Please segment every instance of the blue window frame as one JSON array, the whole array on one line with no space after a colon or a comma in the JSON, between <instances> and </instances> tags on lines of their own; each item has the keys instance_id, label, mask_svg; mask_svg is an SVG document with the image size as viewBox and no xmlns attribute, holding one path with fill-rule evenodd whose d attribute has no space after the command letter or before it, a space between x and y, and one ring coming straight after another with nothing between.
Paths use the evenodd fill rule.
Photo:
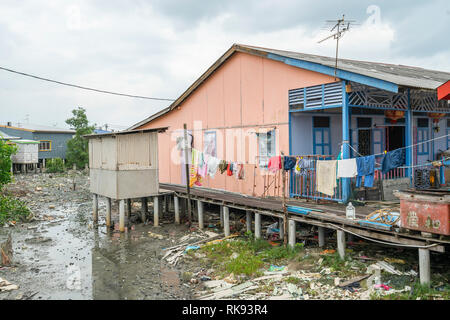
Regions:
<instances>
[{"instance_id":1,"label":"blue window frame","mask_svg":"<svg viewBox=\"0 0 450 320\"><path fill-rule=\"evenodd\" d=\"M330 117L313 117L313 154L322 155L331 155L332 153L331 146Z\"/></svg>"},{"instance_id":2,"label":"blue window frame","mask_svg":"<svg viewBox=\"0 0 450 320\"><path fill-rule=\"evenodd\" d=\"M447 144L446 148L449 149L450 145L450 119L447 119L446 123L447 123L446 127L447 143Z\"/></svg>"},{"instance_id":3,"label":"blue window frame","mask_svg":"<svg viewBox=\"0 0 450 320\"><path fill-rule=\"evenodd\" d=\"M426 141L430 139L430 132L428 122L428 118L418 118L417 121L417 143L422 143L420 142ZM429 155L430 149L430 144L429 142L427 143L423 143L418 145L417 148L417 155Z\"/></svg>"}]
</instances>

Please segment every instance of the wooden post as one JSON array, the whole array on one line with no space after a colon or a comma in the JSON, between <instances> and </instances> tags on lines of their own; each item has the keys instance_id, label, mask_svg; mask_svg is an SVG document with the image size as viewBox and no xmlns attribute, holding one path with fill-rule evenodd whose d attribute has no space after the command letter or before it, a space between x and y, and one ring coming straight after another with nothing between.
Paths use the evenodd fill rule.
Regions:
<instances>
[{"instance_id":1,"label":"wooden post","mask_svg":"<svg viewBox=\"0 0 450 320\"><path fill-rule=\"evenodd\" d=\"M261 215L259 213L255 213L255 237L256 239L260 239L261 237Z\"/></svg>"},{"instance_id":2,"label":"wooden post","mask_svg":"<svg viewBox=\"0 0 450 320\"><path fill-rule=\"evenodd\" d=\"M146 214L148 210L148 204L147 199L146 197L142 197L141 200L141 219L144 224L146 220Z\"/></svg>"},{"instance_id":3,"label":"wooden post","mask_svg":"<svg viewBox=\"0 0 450 320\"><path fill-rule=\"evenodd\" d=\"M230 234L229 214L229 208L227 206L223 206L223 210L224 230L225 237L228 237Z\"/></svg>"},{"instance_id":4,"label":"wooden post","mask_svg":"<svg viewBox=\"0 0 450 320\"><path fill-rule=\"evenodd\" d=\"M323 247L325 244L325 231L324 227L318 227L318 233L319 247Z\"/></svg>"},{"instance_id":5,"label":"wooden post","mask_svg":"<svg viewBox=\"0 0 450 320\"><path fill-rule=\"evenodd\" d=\"M93 194L93 221L95 226L98 225L98 196L97 194Z\"/></svg>"},{"instance_id":6,"label":"wooden post","mask_svg":"<svg viewBox=\"0 0 450 320\"><path fill-rule=\"evenodd\" d=\"M420 283L424 285L429 285L431 281L431 277L430 258L430 254L429 249L423 248L419 248L419 265Z\"/></svg>"},{"instance_id":7,"label":"wooden post","mask_svg":"<svg viewBox=\"0 0 450 320\"><path fill-rule=\"evenodd\" d=\"M286 219L280 218L279 221L279 235L280 239L284 239L283 240L285 239L284 224L284 220Z\"/></svg>"},{"instance_id":8,"label":"wooden post","mask_svg":"<svg viewBox=\"0 0 450 320\"><path fill-rule=\"evenodd\" d=\"M197 200L198 218L199 225L199 229L204 229L204 217L203 204L204 203L199 200Z\"/></svg>"},{"instance_id":9,"label":"wooden post","mask_svg":"<svg viewBox=\"0 0 450 320\"><path fill-rule=\"evenodd\" d=\"M185 122L183 126L184 130L184 138L185 146L184 150L185 158L185 168L187 195L187 205L188 217L189 225L191 225L192 221L192 213L191 209L190 192L189 170L188 153L188 149L189 147L187 137L187 126Z\"/></svg>"},{"instance_id":10,"label":"wooden post","mask_svg":"<svg viewBox=\"0 0 450 320\"><path fill-rule=\"evenodd\" d=\"M132 206L131 201L131 199L127 199L127 216L129 220L131 216L131 204Z\"/></svg>"},{"instance_id":11,"label":"wooden post","mask_svg":"<svg viewBox=\"0 0 450 320\"><path fill-rule=\"evenodd\" d=\"M106 197L106 224L107 228L111 227L111 198Z\"/></svg>"},{"instance_id":12,"label":"wooden post","mask_svg":"<svg viewBox=\"0 0 450 320\"><path fill-rule=\"evenodd\" d=\"M288 233L289 243L288 243L291 248L293 248L295 247L296 239L296 224L294 220L290 220L290 219L288 220L289 228Z\"/></svg>"},{"instance_id":13,"label":"wooden post","mask_svg":"<svg viewBox=\"0 0 450 320\"><path fill-rule=\"evenodd\" d=\"M286 204L286 192L285 188L286 184L286 173L284 169L284 154L285 153L281 152L281 157L282 185L282 205L284 216L283 226L283 230L287 230L288 226L288 214ZM287 237L282 236L281 232L282 228L281 229L281 225L279 222L280 226L280 237L281 239L282 237L285 248L287 245Z\"/></svg>"},{"instance_id":14,"label":"wooden post","mask_svg":"<svg viewBox=\"0 0 450 320\"><path fill-rule=\"evenodd\" d=\"M164 208L165 206L164 210L165 214L168 214L169 212L169 196L167 195L165 196L164 197L164 203L165 201Z\"/></svg>"},{"instance_id":15,"label":"wooden post","mask_svg":"<svg viewBox=\"0 0 450 320\"><path fill-rule=\"evenodd\" d=\"M345 237L345 232L340 230L337 230L337 246L339 255L341 259L344 259L345 257L345 250L346 246Z\"/></svg>"},{"instance_id":16,"label":"wooden post","mask_svg":"<svg viewBox=\"0 0 450 320\"><path fill-rule=\"evenodd\" d=\"M160 212L159 198L158 196L154 196L154 200L153 204L154 210L154 226L159 226L159 210Z\"/></svg>"},{"instance_id":17,"label":"wooden post","mask_svg":"<svg viewBox=\"0 0 450 320\"><path fill-rule=\"evenodd\" d=\"M124 232L125 230L125 201L123 198L119 203L119 228L120 232Z\"/></svg>"},{"instance_id":18,"label":"wooden post","mask_svg":"<svg viewBox=\"0 0 450 320\"><path fill-rule=\"evenodd\" d=\"M179 198L176 196L174 196L174 204L175 218L175 222L176 224L180 224L180 211Z\"/></svg>"},{"instance_id":19,"label":"wooden post","mask_svg":"<svg viewBox=\"0 0 450 320\"><path fill-rule=\"evenodd\" d=\"M246 222L247 232L251 232L252 230L252 220L251 211L246 211Z\"/></svg>"},{"instance_id":20,"label":"wooden post","mask_svg":"<svg viewBox=\"0 0 450 320\"><path fill-rule=\"evenodd\" d=\"M220 226L223 227L224 225L223 214L223 210L224 206L220 206Z\"/></svg>"}]
</instances>

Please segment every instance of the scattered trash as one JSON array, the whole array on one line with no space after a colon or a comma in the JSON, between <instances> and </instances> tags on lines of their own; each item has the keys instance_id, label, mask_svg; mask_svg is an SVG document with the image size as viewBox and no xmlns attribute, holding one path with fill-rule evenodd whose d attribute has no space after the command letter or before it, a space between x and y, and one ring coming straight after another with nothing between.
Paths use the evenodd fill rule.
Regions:
<instances>
[{"instance_id":1,"label":"scattered trash","mask_svg":"<svg viewBox=\"0 0 450 320\"><path fill-rule=\"evenodd\" d=\"M278 271L282 271L284 270L286 266L280 266L272 265L270 266L268 271L273 272Z\"/></svg>"},{"instance_id":2,"label":"scattered trash","mask_svg":"<svg viewBox=\"0 0 450 320\"><path fill-rule=\"evenodd\" d=\"M382 269L388 272L389 273L397 275L402 275L402 272L401 272L397 270L391 265L388 263L384 261L380 261L375 264L377 265Z\"/></svg>"},{"instance_id":3,"label":"scattered trash","mask_svg":"<svg viewBox=\"0 0 450 320\"><path fill-rule=\"evenodd\" d=\"M337 251L333 249L327 249L319 253L322 255L329 254L333 254Z\"/></svg>"},{"instance_id":4,"label":"scattered trash","mask_svg":"<svg viewBox=\"0 0 450 320\"><path fill-rule=\"evenodd\" d=\"M196 250L200 248L200 246L196 245L189 245L191 246L187 246L184 251L185 252L187 252L191 250Z\"/></svg>"},{"instance_id":5,"label":"scattered trash","mask_svg":"<svg viewBox=\"0 0 450 320\"><path fill-rule=\"evenodd\" d=\"M199 279L202 281L210 281L211 279L211 277L207 276L203 276Z\"/></svg>"},{"instance_id":6,"label":"scattered trash","mask_svg":"<svg viewBox=\"0 0 450 320\"><path fill-rule=\"evenodd\" d=\"M374 287L376 289L381 289L381 288L385 290L386 291L388 291L392 288L384 284L375 284Z\"/></svg>"},{"instance_id":7,"label":"scattered trash","mask_svg":"<svg viewBox=\"0 0 450 320\"><path fill-rule=\"evenodd\" d=\"M359 282L369 277L370 275L371 274L367 274L365 275L359 276L343 282L338 281L340 282L337 285L335 281L335 285L342 288L344 288L354 286L359 287ZM337 279L339 279L338 277Z\"/></svg>"},{"instance_id":8,"label":"scattered trash","mask_svg":"<svg viewBox=\"0 0 450 320\"><path fill-rule=\"evenodd\" d=\"M0 278L0 291L6 291L17 290L19 287L16 285L11 284L10 282L2 278Z\"/></svg>"},{"instance_id":9,"label":"scattered trash","mask_svg":"<svg viewBox=\"0 0 450 320\"><path fill-rule=\"evenodd\" d=\"M164 236L160 235L161 234L156 234L149 231L148 234L150 237L160 239L160 240L164 239Z\"/></svg>"},{"instance_id":10,"label":"scattered trash","mask_svg":"<svg viewBox=\"0 0 450 320\"><path fill-rule=\"evenodd\" d=\"M303 293L302 288L295 285L291 283L288 283L287 287L287 291L294 297L301 297Z\"/></svg>"},{"instance_id":11,"label":"scattered trash","mask_svg":"<svg viewBox=\"0 0 450 320\"><path fill-rule=\"evenodd\" d=\"M389 263L392 263L405 264L405 261L401 259L391 258L389 258L387 257L383 260Z\"/></svg>"},{"instance_id":12,"label":"scattered trash","mask_svg":"<svg viewBox=\"0 0 450 320\"><path fill-rule=\"evenodd\" d=\"M266 234L269 235L276 233L278 233L281 231L278 228L278 222L276 222L272 224L267 227Z\"/></svg>"}]
</instances>

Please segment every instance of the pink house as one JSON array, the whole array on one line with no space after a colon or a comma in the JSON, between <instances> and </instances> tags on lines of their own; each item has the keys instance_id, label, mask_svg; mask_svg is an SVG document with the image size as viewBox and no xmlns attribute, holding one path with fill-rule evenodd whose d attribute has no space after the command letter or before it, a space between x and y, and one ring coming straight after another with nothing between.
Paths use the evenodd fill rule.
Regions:
<instances>
[{"instance_id":1,"label":"pink house","mask_svg":"<svg viewBox=\"0 0 450 320\"><path fill-rule=\"evenodd\" d=\"M437 99L436 88L450 79L450 73L389 64L340 59L336 70L334 58L235 44L227 51L169 107L134 125L129 129L142 129L168 127L166 132L158 134L159 179L162 184L185 185L185 178L182 154L177 147L177 137L181 136L184 123L193 137L193 148L210 153L220 159L242 163L244 170L243 180L217 172L215 176L205 178L201 187L238 193L257 197L280 196L280 176L271 174L266 170L268 158L280 154L329 159L341 155L342 159L363 155L375 154L379 156L384 152L423 142L416 147L407 149L405 167L384 175L377 173L374 179L405 179L409 182L410 166L439 158L439 150L448 150L450 125L447 116L450 110L448 103ZM288 179L286 187L291 197L321 198L345 202L349 197L353 182L348 178L340 178L334 197L327 196L314 191L314 171L311 175L300 180L292 175Z\"/></svg>"}]
</instances>

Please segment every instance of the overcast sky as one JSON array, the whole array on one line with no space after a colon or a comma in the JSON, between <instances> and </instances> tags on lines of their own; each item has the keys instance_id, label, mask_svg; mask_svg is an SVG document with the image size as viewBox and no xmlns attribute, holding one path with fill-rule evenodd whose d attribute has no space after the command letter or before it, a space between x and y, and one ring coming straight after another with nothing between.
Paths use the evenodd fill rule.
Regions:
<instances>
[{"instance_id":1,"label":"overcast sky","mask_svg":"<svg viewBox=\"0 0 450 320\"><path fill-rule=\"evenodd\" d=\"M324 27L326 20L337 19L343 15L360 23L344 36L340 43L340 58L347 58L410 65L450 72L450 47L448 43L450 28L450 4L449 0L423 1L351 1L215 0L202 1L186 0L139 0L67 1L53 0L32 1L0 0L0 66L65 82L106 90L151 97L176 98L234 43L239 43L330 56L334 55L335 43L332 39L318 45L317 41L330 34ZM91 92L36 80L0 70L0 123L4 124L8 121L66 127L64 120L71 116L71 110L79 106L85 107L90 122L100 125L107 123L121 130L170 105L166 102L127 98Z\"/></svg>"}]
</instances>

